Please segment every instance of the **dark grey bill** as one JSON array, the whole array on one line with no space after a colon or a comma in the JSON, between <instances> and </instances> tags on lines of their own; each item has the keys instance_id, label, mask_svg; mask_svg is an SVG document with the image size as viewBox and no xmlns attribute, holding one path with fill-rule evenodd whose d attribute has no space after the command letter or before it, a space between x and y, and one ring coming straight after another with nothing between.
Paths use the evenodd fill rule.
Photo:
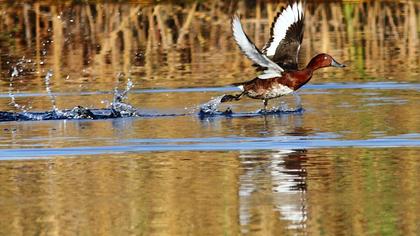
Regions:
<instances>
[{"instance_id":1,"label":"dark grey bill","mask_svg":"<svg viewBox=\"0 0 420 236\"><path fill-rule=\"evenodd\" d=\"M331 66L336 67L342 68L347 66L346 65L338 63L338 62L333 59L331 65Z\"/></svg>"}]
</instances>

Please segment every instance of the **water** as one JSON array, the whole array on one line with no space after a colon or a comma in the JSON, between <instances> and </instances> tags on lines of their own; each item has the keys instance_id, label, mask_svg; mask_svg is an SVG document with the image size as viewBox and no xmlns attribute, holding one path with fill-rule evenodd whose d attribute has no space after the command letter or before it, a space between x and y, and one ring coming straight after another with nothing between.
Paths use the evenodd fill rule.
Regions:
<instances>
[{"instance_id":1,"label":"water","mask_svg":"<svg viewBox=\"0 0 420 236\"><path fill-rule=\"evenodd\" d=\"M230 36L229 14L240 8L246 30L259 46L264 44L269 27L267 23L277 5L273 3L218 3L142 5L136 4L72 4L64 6L36 1L32 3L0 3L0 59L0 173L0 235L72 235L77 234L154 235L420 235L420 197L420 112L418 108L420 87L419 3L409 1L402 3L335 3L308 5L306 28L301 57L303 66L316 53L327 52L348 66L342 70L331 68L317 71L312 80L299 91L297 95L269 101L269 112L259 112L263 107L261 101L244 98L236 102L220 103L221 96L240 92L229 84L252 78L254 73L251 63L242 56Z\"/></svg>"}]
</instances>

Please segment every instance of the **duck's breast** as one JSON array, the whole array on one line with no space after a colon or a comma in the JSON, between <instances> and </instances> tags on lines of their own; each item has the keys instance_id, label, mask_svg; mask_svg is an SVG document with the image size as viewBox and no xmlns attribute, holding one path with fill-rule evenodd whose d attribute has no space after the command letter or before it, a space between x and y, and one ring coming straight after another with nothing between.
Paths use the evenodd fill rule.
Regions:
<instances>
[{"instance_id":1,"label":"duck's breast","mask_svg":"<svg viewBox=\"0 0 420 236\"><path fill-rule=\"evenodd\" d=\"M253 80L246 83L244 87L243 87L249 97L253 98L264 99L269 99L274 98L292 93L293 89L290 87L284 84L282 84L280 78L264 79L258 79L258 78Z\"/></svg>"},{"instance_id":2,"label":"duck's breast","mask_svg":"<svg viewBox=\"0 0 420 236\"><path fill-rule=\"evenodd\" d=\"M293 92L294 90L291 88L285 85L278 83L273 83L271 87L267 92L266 97L269 98L273 98L282 96L287 95Z\"/></svg>"}]
</instances>

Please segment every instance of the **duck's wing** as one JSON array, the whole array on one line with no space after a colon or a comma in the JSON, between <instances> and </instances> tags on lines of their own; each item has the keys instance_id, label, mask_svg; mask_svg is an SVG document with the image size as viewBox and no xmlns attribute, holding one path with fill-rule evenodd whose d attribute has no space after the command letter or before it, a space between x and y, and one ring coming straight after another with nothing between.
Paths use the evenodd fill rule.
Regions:
<instances>
[{"instance_id":1,"label":"duck's wing","mask_svg":"<svg viewBox=\"0 0 420 236\"><path fill-rule=\"evenodd\" d=\"M288 6L278 13L273 22L271 28L271 32L270 39L263 48L262 52L283 68L287 70L298 70L298 56L303 37L304 27L304 7L302 2L296 2Z\"/></svg>"},{"instance_id":2,"label":"duck's wing","mask_svg":"<svg viewBox=\"0 0 420 236\"><path fill-rule=\"evenodd\" d=\"M244 54L251 60L259 66L264 69L262 74L257 77L261 79L266 79L274 77L281 76L281 74L284 70L277 64L261 52L249 38L243 30L240 20L238 16L234 16L232 19L232 29L234 38L239 47Z\"/></svg>"}]
</instances>

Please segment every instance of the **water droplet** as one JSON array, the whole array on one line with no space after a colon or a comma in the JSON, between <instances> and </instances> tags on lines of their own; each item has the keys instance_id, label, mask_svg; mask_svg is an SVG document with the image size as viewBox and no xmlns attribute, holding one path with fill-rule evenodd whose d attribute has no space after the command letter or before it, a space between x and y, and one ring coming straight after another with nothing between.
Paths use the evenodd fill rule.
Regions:
<instances>
[{"instance_id":1,"label":"water droplet","mask_svg":"<svg viewBox=\"0 0 420 236\"><path fill-rule=\"evenodd\" d=\"M50 81L53 75L53 74L52 70L48 70L46 76L44 77L44 81L47 93L51 99L53 113L54 111L57 114L61 114L59 110L57 109L56 104L55 96L52 93L51 87L50 85Z\"/></svg>"}]
</instances>

